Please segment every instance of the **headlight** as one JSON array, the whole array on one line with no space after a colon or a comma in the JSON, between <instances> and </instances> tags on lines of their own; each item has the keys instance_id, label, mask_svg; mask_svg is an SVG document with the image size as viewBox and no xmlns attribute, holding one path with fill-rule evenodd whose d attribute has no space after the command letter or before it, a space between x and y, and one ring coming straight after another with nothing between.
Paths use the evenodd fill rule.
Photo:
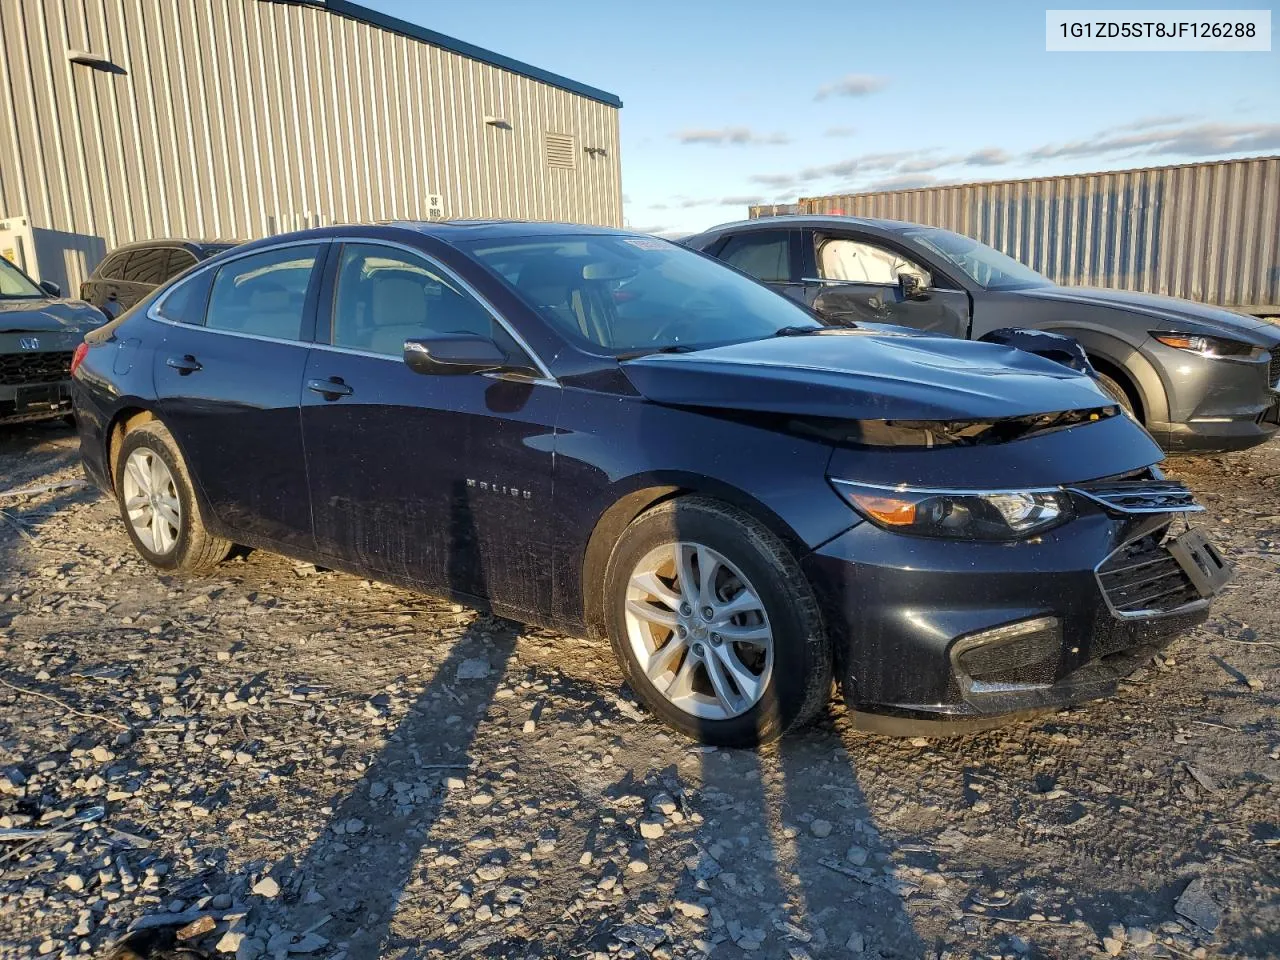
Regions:
<instances>
[{"instance_id":1,"label":"headlight","mask_svg":"<svg viewBox=\"0 0 1280 960\"><path fill-rule=\"evenodd\" d=\"M882 528L915 535L961 539L1006 541L1026 538L1066 522L1074 515L1070 495L1059 489L969 492L921 489L872 487L841 480L832 480L834 487L861 515Z\"/></svg>"},{"instance_id":2,"label":"headlight","mask_svg":"<svg viewBox=\"0 0 1280 960\"><path fill-rule=\"evenodd\" d=\"M1149 334L1164 345L1209 357L1226 357L1247 358L1267 354L1263 348L1233 340L1196 334L1192 334L1164 331L1151 331Z\"/></svg>"}]
</instances>

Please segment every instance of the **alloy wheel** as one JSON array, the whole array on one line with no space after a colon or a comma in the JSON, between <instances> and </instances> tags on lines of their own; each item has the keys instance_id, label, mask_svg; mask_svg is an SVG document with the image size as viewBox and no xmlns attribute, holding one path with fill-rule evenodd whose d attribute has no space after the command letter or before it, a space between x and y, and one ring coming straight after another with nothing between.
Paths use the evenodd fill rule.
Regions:
<instances>
[{"instance_id":1,"label":"alloy wheel","mask_svg":"<svg viewBox=\"0 0 1280 960\"><path fill-rule=\"evenodd\" d=\"M174 479L166 463L153 451L144 447L138 447L126 459L123 481L124 502L129 522L139 540L156 554L164 555L174 548L180 532L182 518L181 505Z\"/></svg>"},{"instance_id":2,"label":"alloy wheel","mask_svg":"<svg viewBox=\"0 0 1280 960\"><path fill-rule=\"evenodd\" d=\"M625 620L628 643L636 661L656 690L681 711L705 720L726 720L747 712L760 701L769 682L774 662L774 637L760 594L740 570L720 553L700 543L678 541L653 549L636 564L629 578L625 600Z\"/></svg>"}]
</instances>

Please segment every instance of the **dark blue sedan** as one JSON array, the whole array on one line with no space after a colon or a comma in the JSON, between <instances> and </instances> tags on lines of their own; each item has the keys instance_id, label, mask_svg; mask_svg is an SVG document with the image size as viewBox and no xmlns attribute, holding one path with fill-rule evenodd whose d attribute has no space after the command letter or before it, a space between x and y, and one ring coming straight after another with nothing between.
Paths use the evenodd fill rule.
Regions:
<instances>
[{"instance_id":1,"label":"dark blue sedan","mask_svg":"<svg viewBox=\"0 0 1280 960\"><path fill-rule=\"evenodd\" d=\"M1146 655L1201 617L1228 571L1195 528L1174 536L1173 519L1199 510L1184 487L1161 477L1157 444L1082 373L1007 346L823 325L811 312L728 267L667 241L610 229L507 221L332 227L251 242L197 266L89 337L74 359L74 394L84 464L93 480L116 499L136 549L159 570L201 573L242 543L470 603L513 618L611 642L630 685L657 715L686 734L719 744L758 744L806 723L827 704L834 675L868 724L892 731L925 719L985 724L995 717L1103 696Z\"/></svg>"}]
</instances>

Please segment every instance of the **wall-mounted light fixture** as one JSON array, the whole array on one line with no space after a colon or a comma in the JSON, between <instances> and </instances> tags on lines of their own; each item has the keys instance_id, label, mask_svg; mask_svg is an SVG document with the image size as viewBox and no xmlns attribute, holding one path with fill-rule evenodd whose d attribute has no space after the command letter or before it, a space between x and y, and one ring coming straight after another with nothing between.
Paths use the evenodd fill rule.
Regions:
<instances>
[{"instance_id":1,"label":"wall-mounted light fixture","mask_svg":"<svg viewBox=\"0 0 1280 960\"><path fill-rule=\"evenodd\" d=\"M588 155L593 157L600 156L607 156L607 149L603 147L591 146L585 146L584 150Z\"/></svg>"},{"instance_id":2,"label":"wall-mounted light fixture","mask_svg":"<svg viewBox=\"0 0 1280 960\"><path fill-rule=\"evenodd\" d=\"M74 64L78 64L109 73L123 75L127 71L115 64L106 56L95 52L77 49L72 49L67 52L68 60Z\"/></svg>"},{"instance_id":3,"label":"wall-mounted light fixture","mask_svg":"<svg viewBox=\"0 0 1280 960\"><path fill-rule=\"evenodd\" d=\"M491 126L501 129L512 129L511 123L504 117L493 115L485 115L483 119L485 124Z\"/></svg>"}]
</instances>

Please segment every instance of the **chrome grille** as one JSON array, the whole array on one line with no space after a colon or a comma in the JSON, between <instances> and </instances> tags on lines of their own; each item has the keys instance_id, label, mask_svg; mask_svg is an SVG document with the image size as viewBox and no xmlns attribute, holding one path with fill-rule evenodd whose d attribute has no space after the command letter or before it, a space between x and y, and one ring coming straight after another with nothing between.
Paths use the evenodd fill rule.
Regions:
<instances>
[{"instance_id":1,"label":"chrome grille","mask_svg":"<svg viewBox=\"0 0 1280 960\"><path fill-rule=\"evenodd\" d=\"M1192 610L1206 603L1176 560L1163 545L1164 532L1159 532L1142 537L1118 548L1096 569L1097 578L1111 610L1121 618L1146 617Z\"/></svg>"},{"instance_id":2,"label":"chrome grille","mask_svg":"<svg viewBox=\"0 0 1280 960\"><path fill-rule=\"evenodd\" d=\"M68 379L70 375L71 352L45 352L37 353L0 354L0 385L18 385L57 382Z\"/></svg>"},{"instance_id":3,"label":"chrome grille","mask_svg":"<svg viewBox=\"0 0 1280 960\"><path fill-rule=\"evenodd\" d=\"M1070 488L1074 492L1098 503L1108 510L1129 514L1136 514L1203 511L1203 507L1196 503L1192 492L1181 482L1169 480L1144 480L1146 481L1098 482L1080 485Z\"/></svg>"}]
</instances>

